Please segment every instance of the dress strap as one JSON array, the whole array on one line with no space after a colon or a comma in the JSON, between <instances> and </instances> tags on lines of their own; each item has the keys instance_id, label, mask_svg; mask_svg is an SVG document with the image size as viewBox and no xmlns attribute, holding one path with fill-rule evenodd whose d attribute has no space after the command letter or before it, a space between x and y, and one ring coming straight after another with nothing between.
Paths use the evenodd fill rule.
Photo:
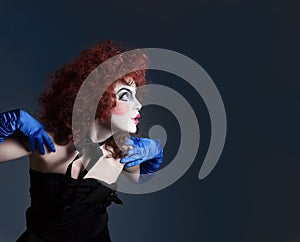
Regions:
<instances>
[{"instance_id":1,"label":"dress strap","mask_svg":"<svg viewBox=\"0 0 300 242\"><path fill-rule=\"evenodd\" d=\"M69 178L71 178L71 174L73 162L77 159L79 158L78 154L68 166L67 169L65 176Z\"/></svg>"},{"instance_id":2,"label":"dress strap","mask_svg":"<svg viewBox=\"0 0 300 242\"><path fill-rule=\"evenodd\" d=\"M71 179L72 178L71 176L72 166L75 160L79 159L79 155L77 155L69 165L68 164L67 170L65 175L67 179ZM80 172L78 177L77 179L78 181L82 180L87 173L88 171L86 169L86 168Z\"/></svg>"}]
</instances>

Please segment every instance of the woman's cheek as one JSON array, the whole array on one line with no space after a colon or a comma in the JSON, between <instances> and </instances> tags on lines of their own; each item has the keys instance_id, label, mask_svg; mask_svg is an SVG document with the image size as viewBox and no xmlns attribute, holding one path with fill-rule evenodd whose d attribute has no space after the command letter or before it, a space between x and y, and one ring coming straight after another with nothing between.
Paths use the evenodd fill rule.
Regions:
<instances>
[{"instance_id":1,"label":"woman's cheek","mask_svg":"<svg viewBox=\"0 0 300 242\"><path fill-rule=\"evenodd\" d=\"M124 115L128 113L129 111L129 105L125 103L117 103L117 106L113 108L112 113L116 115Z\"/></svg>"}]
</instances>

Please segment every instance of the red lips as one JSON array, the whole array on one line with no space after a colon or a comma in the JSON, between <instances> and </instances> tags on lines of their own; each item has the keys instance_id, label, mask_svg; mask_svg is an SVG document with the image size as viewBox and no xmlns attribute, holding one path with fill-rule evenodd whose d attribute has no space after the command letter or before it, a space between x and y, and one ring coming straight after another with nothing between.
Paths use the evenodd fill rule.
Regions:
<instances>
[{"instance_id":1,"label":"red lips","mask_svg":"<svg viewBox=\"0 0 300 242\"><path fill-rule=\"evenodd\" d=\"M138 119L142 116L138 113L134 118L131 119L134 121L134 122L136 126L139 122Z\"/></svg>"},{"instance_id":2,"label":"red lips","mask_svg":"<svg viewBox=\"0 0 300 242\"><path fill-rule=\"evenodd\" d=\"M141 116L139 113L133 118L135 119L139 119Z\"/></svg>"}]
</instances>

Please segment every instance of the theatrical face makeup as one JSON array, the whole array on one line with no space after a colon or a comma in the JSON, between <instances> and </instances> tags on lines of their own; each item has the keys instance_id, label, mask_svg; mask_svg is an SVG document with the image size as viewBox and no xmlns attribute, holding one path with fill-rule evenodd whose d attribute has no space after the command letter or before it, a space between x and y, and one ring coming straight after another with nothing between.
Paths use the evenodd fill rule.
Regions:
<instances>
[{"instance_id":1,"label":"theatrical face makeup","mask_svg":"<svg viewBox=\"0 0 300 242\"><path fill-rule=\"evenodd\" d=\"M122 83L118 83L115 85L114 92L116 96L116 106L112 109L111 122L111 127L113 131L122 131L131 133L135 133L137 129L138 120L140 116L139 111L142 106L140 102L136 99L136 86L134 82L130 85L126 85Z\"/></svg>"}]
</instances>

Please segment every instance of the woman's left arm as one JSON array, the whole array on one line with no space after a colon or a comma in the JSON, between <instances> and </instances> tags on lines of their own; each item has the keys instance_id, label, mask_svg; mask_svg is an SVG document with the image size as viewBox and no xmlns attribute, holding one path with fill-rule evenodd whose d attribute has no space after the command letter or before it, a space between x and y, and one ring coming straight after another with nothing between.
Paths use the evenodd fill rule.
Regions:
<instances>
[{"instance_id":1,"label":"woman's left arm","mask_svg":"<svg viewBox=\"0 0 300 242\"><path fill-rule=\"evenodd\" d=\"M140 174L140 164L130 167L126 167L125 165L123 170L124 170L126 175L129 179L135 183L138 181Z\"/></svg>"},{"instance_id":2,"label":"woman's left arm","mask_svg":"<svg viewBox=\"0 0 300 242\"><path fill-rule=\"evenodd\" d=\"M154 173L158 170L163 160L163 149L161 144L158 139L153 139L136 137L132 137L126 141L126 144L132 146L132 149L129 150L127 156L123 158L120 162L124 164L125 162L124 170L128 170L133 178L133 181L140 184L145 182L152 178Z\"/></svg>"}]
</instances>

